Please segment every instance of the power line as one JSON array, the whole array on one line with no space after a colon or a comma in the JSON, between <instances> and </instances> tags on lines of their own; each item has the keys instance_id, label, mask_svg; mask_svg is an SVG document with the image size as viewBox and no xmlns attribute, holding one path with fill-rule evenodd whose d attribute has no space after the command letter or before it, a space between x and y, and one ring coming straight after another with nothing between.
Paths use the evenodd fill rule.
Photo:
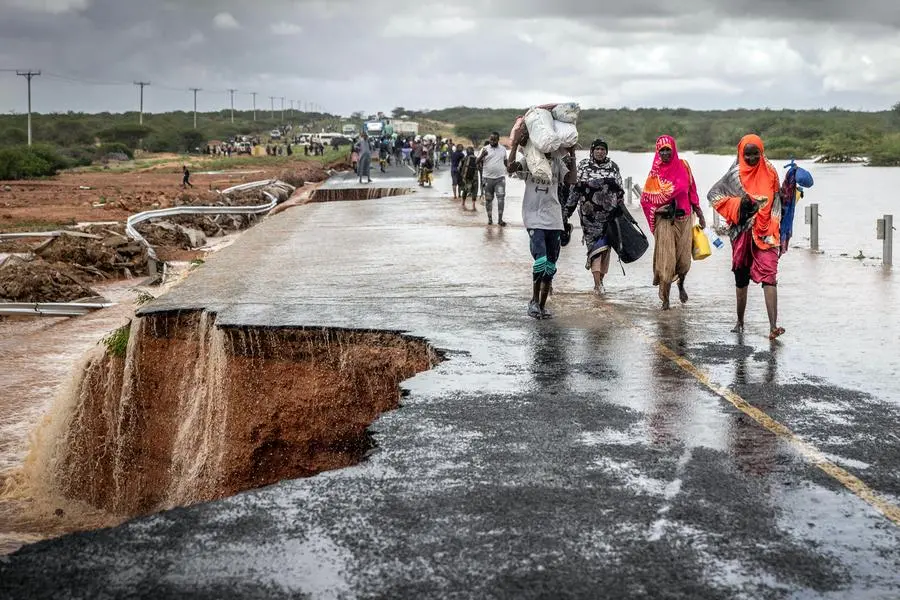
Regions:
<instances>
[{"instance_id":1,"label":"power line","mask_svg":"<svg viewBox=\"0 0 900 600\"><path fill-rule=\"evenodd\" d=\"M49 79L84 85L101 86L128 86L133 84L123 81L106 81L85 79L72 76L59 74L50 72L45 72L43 75Z\"/></svg>"},{"instance_id":2,"label":"power line","mask_svg":"<svg viewBox=\"0 0 900 600\"><path fill-rule=\"evenodd\" d=\"M16 72L17 76L21 76L27 78L28 99L27 132L28 146L32 146L32 88L31 84L33 77L41 76L41 71L25 70L17 70Z\"/></svg>"}]
</instances>

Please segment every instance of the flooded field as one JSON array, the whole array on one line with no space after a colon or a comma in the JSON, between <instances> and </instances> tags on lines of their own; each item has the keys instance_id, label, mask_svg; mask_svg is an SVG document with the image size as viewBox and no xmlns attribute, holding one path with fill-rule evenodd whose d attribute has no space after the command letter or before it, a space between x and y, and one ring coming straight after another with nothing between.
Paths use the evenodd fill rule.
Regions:
<instances>
[{"instance_id":1,"label":"flooded field","mask_svg":"<svg viewBox=\"0 0 900 600\"><path fill-rule=\"evenodd\" d=\"M900 182L900 168L878 168L855 164L839 165L817 164L810 161L797 161L800 165L811 172L815 180L815 185L801 202L795 219L793 245L809 247L809 226L804 224L803 206L810 203L819 203L820 223L820 248L826 255L839 257L844 254L851 258L862 251L866 257L876 257L879 263L882 255L882 242L876 239L876 220L886 214L895 214L895 224L900 214L900 195L894 192ZM687 152L681 156L689 161L698 184L702 204L709 218L711 209L706 205L705 194L729 168L735 157L696 154ZM632 176L635 183L643 185L653 159L653 154L620 153L612 149L609 156L620 166L623 177ZM772 160L781 177L788 161ZM578 158L587 157L587 153L580 153ZM900 244L900 238L895 234L896 243Z\"/></svg>"}]
</instances>

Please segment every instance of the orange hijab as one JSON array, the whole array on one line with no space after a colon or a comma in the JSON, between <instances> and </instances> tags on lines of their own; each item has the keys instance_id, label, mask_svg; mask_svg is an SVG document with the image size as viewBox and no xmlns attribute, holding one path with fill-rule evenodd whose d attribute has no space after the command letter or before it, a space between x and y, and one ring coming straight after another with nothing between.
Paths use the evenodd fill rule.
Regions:
<instances>
[{"instance_id":1,"label":"orange hijab","mask_svg":"<svg viewBox=\"0 0 900 600\"><path fill-rule=\"evenodd\" d=\"M764 248L779 246L781 213L780 206L773 212L775 196L780 187L778 173L765 156L763 140L753 133L742 137L738 147L739 174L742 185L747 194L757 200L765 199L758 210L753 228L753 236L759 246ZM746 163L744 156L744 148L751 143L760 149L760 160L755 166L751 166Z\"/></svg>"},{"instance_id":2,"label":"orange hijab","mask_svg":"<svg viewBox=\"0 0 900 600\"><path fill-rule=\"evenodd\" d=\"M756 134L748 134L742 138L738 146L738 155L740 178L744 190L750 195L756 198L766 197L770 202L780 187L777 171L766 158L762 139ZM747 145L755 145L760 150L760 162L753 166L748 165L744 157L744 151Z\"/></svg>"}]
</instances>

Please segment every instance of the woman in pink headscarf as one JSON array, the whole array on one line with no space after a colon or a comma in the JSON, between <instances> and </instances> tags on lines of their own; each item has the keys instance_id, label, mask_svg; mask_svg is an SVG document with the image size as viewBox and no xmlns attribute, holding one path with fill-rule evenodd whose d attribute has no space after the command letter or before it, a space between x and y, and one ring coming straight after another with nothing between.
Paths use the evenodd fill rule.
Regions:
<instances>
[{"instance_id":1,"label":"woman in pink headscarf","mask_svg":"<svg viewBox=\"0 0 900 600\"><path fill-rule=\"evenodd\" d=\"M651 231L655 238L654 263L654 285L658 286L663 311L670 308L669 296L672 282L678 281L680 302L685 303L689 300L685 287L685 279L692 263L692 213L697 215L700 226L705 228L705 218L700 207L696 184L687 161L679 159L675 139L665 134L657 139L656 146L656 155L642 194L641 203Z\"/></svg>"}]
</instances>

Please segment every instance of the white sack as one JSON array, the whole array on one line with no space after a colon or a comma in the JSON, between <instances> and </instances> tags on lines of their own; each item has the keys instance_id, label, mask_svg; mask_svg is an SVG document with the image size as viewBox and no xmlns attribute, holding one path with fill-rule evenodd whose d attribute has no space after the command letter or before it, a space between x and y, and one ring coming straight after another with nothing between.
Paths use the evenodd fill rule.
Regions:
<instances>
[{"instance_id":1,"label":"white sack","mask_svg":"<svg viewBox=\"0 0 900 600\"><path fill-rule=\"evenodd\" d=\"M565 123L576 124L580 114L580 106L576 103L559 103L552 110L552 115L553 119Z\"/></svg>"},{"instance_id":2,"label":"white sack","mask_svg":"<svg viewBox=\"0 0 900 600\"><path fill-rule=\"evenodd\" d=\"M538 151L546 153L553 152L559 149L561 142L554 129L552 116L549 110L537 108L531 108L525 115L524 120L529 133L530 143L534 145Z\"/></svg>"},{"instance_id":3,"label":"white sack","mask_svg":"<svg viewBox=\"0 0 900 600\"><path fill-rule=\"evenodd\" d=\"M553 125L555 131L561 142L561 148L569 148L577 144L579 135L575 124L554 120Z\"/></svg>"},{"instance_id":4,"label":"white sack","mask_svg":"<svg viewBox=\"0 0 900 600\"><path fill-rule=\"evenodd\" d=\"M528 170L536 182L548 184L552 182L552 167L548 158L529 140L523 150L526 165Z\"/></svg>"}]
</instances>

